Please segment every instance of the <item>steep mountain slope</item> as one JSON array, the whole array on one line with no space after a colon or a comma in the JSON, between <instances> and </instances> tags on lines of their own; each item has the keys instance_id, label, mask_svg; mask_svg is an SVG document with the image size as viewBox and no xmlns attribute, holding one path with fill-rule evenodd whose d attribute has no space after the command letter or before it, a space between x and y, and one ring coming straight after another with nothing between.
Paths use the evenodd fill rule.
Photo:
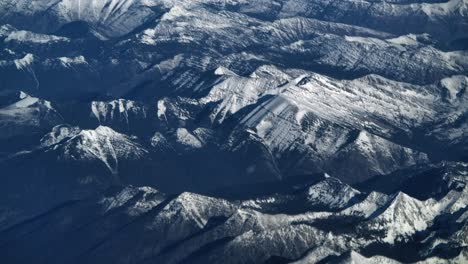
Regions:
<instances>
[{"instance_id":1,"label":"steep mountain slope","mask_svg":"<svg viewBox=\"0 0 468 264\"><path fill-rule=\"evenodd\" d=\"M269 196L256 201L248 200L240 202L217 199L190 193L183 193L174 197L164 195L154 189L128 187L120 191L114 191L101 197L65 204L41 216L18 225L2 232L0 256L16 263L25 263L39 256L42 262L59 263L65 261L95 263L112 260L118 263L153 262L176 263L187 261L194 263L219 262L246 263L279 260L314 262L323 260L327 263L348 263L352 260L361 263L396 263L410 261L430 262L437 258L442 262L452 259L454 263L466 260L466 247L454 236L438 234L421 234L417 232L436 225L439 217L458 217L461 211L466 211L466 188L451 191L442 199L421 201L399 192L386 199L374 198L381 196L371 192L365 199L349 200L351 206L334 212L317 211L310 207L301 213L283 214L279 212L267 213L265 209L285 201L277 196ZM339 192L358 193L357 189L350 192L349 187L338 184L336 179L328 177L308 188L309 196L301 198L301 194L289 194L297 203L302 199L319 202L325 208L336 208L336 203L328 199ZM439 247L419 248L405 256L392 251L393 247L413 247L414 241L421 241L422 245L429 245L431 240L447 245L446 249ZM374 255L367 249L378 243L386 257ZM53 248L65 246L67 251L56 254ZM45 237L54 243L36 243ZM24 254L18 255L13 252L23 252L26 246L31 249ZM79 211L86 207L86 218ZM377 201L372 210L369 201ZM466 218L459 218L460 223L466 224ZM66 215L70 221L60 220ZM335 187L327 188L332 182ZM37 232L27 232L36 228ZM113 248L121 248L117 253ZM458 230L466 235L466 231Z\"/></svg>"},{"instance_id":2,"label":"steep mountain slope","mask_svg":"<svg viewBox=\"0 0 468 264\"><path fill-rule=\"evenodd\" d=\"M382 263L467 263L467 237L468 65L468 2L464 0L149 0L0 0L0 262L13 263Z\"/></svg>"},{"instance_id":3,"label":"steep mountain slope","mask_svg":"<svg viewBox=\"0 0 468 264\"><path fill-rule=\"evenodd\" d=\"M418 149L422 149L432 154L433 149L428 148L423 138L415 139L420 130L439 130L432 124L444 122L447 129L459 126L446 120L458 116L463 116L466 111L459 103L451 103L447 98L447 89L436 84L425 86L415 86L393 81L377 76L368 76L350 81L339 81L322 76L301 71L289 71L283 72L273 67L261 67L243 82L243 93L234 93L222 87L232 81L239 83L241 77L231 76L213 88L209 95L200 101L204 104L216 104L210 118L215 122L222 122L230 115L239 116L240 124L239 129L251 129L259 136L274 155L289 155L294 151L302 153L301 160L294 162L295 168L301 168L301 162L308 163L312 162L338 176L344 175L351 181L348 171L354 166L359 170L351 173L362 177L388 173L395 169L427 161L426 155L404 147L404 141L419 145ZM256 106L248 113L239 110L250 105ZM455 100L467 100L462 91ZM460 139L464 138L463 127L459 127ZM285 170L291 172L291 168L287 164ZM280 158L280 163L288 161L284 158ZM276 81L268 84L268 80ZM399 144L391 141L396 139ZM215 119L221 114L220 119Z\"/></svg>"},{"instance_id":4,"label":"steep mountain slope","mask_svg":"<svg viewBox=\"0 0 468 264\"><path fill-rule=\"evenodd\" d=\"M157 15L151 9L155 4L150 1L138 1L116 0L100 1L88 0L72 1L68 0L58 1L36 1L30 5L27 1L16 1L4 0L0 4L3 21L7 21L23 28L27 28L48 33L58 30L61 26L74 21L83 21L88 23L103 37L111 37L124 35L130 32Z\"/></svg>"},{"instance_id":5,"label":"steep mountain slope","mask_svg":"<svg viewBox=\"0 0 468 264\"><path fill-rule=\"evenodd\" d=\"M7 154L13 152L18 151L27 146L31 143L29 137L36 139L55 125L63 121L62 117L49 101L34 97L22 92L7 91L0 94L0 129L3 131L0 134L0 143L2 146L0 149L0 159L2 154Z\"/></svg>"},{"instance_id":6,"label":"steep mountain slope","mask_svg":"<svg viewBox=\"0 0 468 264\"><path fill-rule=\"evenodd\" d=\"M55 127L52 131L43 137L41 146L30 151L23 151L0 162L4 173L2 179L4 183L1 188L2 194L1 206L16 211L16 215L7 216L3 217L3 226L8 226L13 221L39 213L51 207L71 199L80 199L97 192L102 191L110 187L127 183L126 177L133 175L132 181L138 184L138 172L133 168L138 162L141 167L148 154L147 150L128 136L118 133L107 127L100 126L94 130L81 130L75 127L60 125ZM37 197L34 202L29 201L31 196Z\"/></svg>"},{"instance_id":7,"label":"steep mountain slope","mask_svg":"<svg viewBox=\"0 0 468 264\"><path fill-rule=\"evenodd\" d=\"M42 131L46 128L61 121L61 117L53 107L49 101L39 99L22 92L18 92L7 95L1 97L5 104L0 111L2 126L4 133L1 134L3 139L17 136L26 130L33 129L37 131ZM10 105L8 101L13 101Z\"/></svg>"},{"instance_id":8,"label":"steep mountain slope","mask_svg":"<svg viewBox=\"0 0 468 264\"><path fill-rule=\"evenodd\" d=\"M372 31L373 22L365 19L357 19L358 24L347 21L346 17L333 19L313 14L302 16L298 14L276 15L272 18L262 16L262 12L272 12L275 1L264 11L253 3L233 1L186 1L182 2L160 1L88 1L38 1L33 4L4 2L0 7L4 14L2 21L17 27L5 26L0 38L3 42L1 72L10 77L2 84L3 89L18 89L18 82L28 89L40 86L44 95L64 98L110 94L116 97L144 98L165 95L176 89L191 93L204 74L222 65L240 74L250 73L261 65L269 64L311 70L342 78L358 77L364 74L377 74L401 81L424 84L431 83L452 75L466 74L466 51L443 48L452 41L447 39L446 32L452 32L452 37L457 35L446 21L454 21L453 25L466 27L465 9L456 4L450 7L461 12L452 11L442 14L438 11L431 11L439 24L429 27L437 30L437 34L424 34L419 27L386 26ZM362 2L366 5L380 6L384 15L395 15L395 25L401 23L399 15L405 23L413 19L412 15L426 5L428 10L443 10L436 4L395 4ZM71 25L79 29L50 30L66 23L79 23L84 20L97 29L81 30L79 25ZM329 1L318 1L313 3L300 3L325 12ZM40 20L45 20L47 34L61 34L66 31L65 37L39 34L35 26L42 27ZM26 72L14 67L14 60L26 59L30 62ZM94 30L109 36L108 41L102 41L85 33ZM336 8L359 8L354 2L347 2ZM31 26L18 25L15 20L16 15L19 21L31 21ZM295 2L288 1L279 5L286 9ZM351 9L349 15L372 16L369 12L354 14ZM385 32L394 29L398 31L404 28L408 32ZM421 19L421 23L428 23L424 14ZM406 12L398 12L401 7L408 8ZM80 68L78 72L69 69L76 67ZM82 9L83 18L78 14ZM441 40L433 39L442 35ZM152 50L159 50L157 55Z\"/></svg>"}]
</instances>

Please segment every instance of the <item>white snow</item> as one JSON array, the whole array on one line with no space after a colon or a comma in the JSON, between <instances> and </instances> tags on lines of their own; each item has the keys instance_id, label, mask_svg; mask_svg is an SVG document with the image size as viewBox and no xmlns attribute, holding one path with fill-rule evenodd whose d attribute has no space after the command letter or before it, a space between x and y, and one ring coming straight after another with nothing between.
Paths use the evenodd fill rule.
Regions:
<instances>
[{"instance_id":1,"label":"white snow","mask_svg":"<svg viewBox=\"0 0 468 264\"><path fill-rule=\"evenodd\" d=\"M409 238L417 232L426 229L431 223L435 217L443 213L452 213L460 209L460 204L464 204L468 201L466 187L462 192L452 191L447 194L444 198L438 201L431 199L423 201L413 198L401 192L397 193L390 201L388 207L377 216L368 222L367 225L371 230L382 230L386 233L382 240L391 244ZM377 203L381 204L383 200ZM374 196L371 200L375 200ZM366 202L363 205L370 203ZM347 211L353 211L351 209Z\"/></svg>"},{"instance_id":2,"label":"white snow","mask_svg":"<svg viewBox=\"0 0 468 264\"><path fill-rule=\"evenodd\" d=\"M148 187L140 187L136 188L131 186L128 186L114 196L107 197L103 197L99 202L103 207L104 213L108 212L114 209L124 207L127 209L127 213L132 216L137 216L148 211L153 208L159 204L164 200L164 196L155 189ZM131 202L131 200L137 198L139 198L135 201Z\"/></svg>"},{"instance_id":3,"label":"white snow","mask_svg":"<svg viewBox=\"0 0 468 264\"><path fill-rule=\"evenodd\" d=\"M203 143L196 137L185 128L178 128L176 132L177 140L177 142L185 146L192 148L201 148L203 145Z\"/></svg>"},{"instance_id":4,"label":"white snow","mask_svg":"<svg viewBox=\"0 0 468 264\"><path fill-rule=\"evenodd\" d=\"M310 204L315 205L325 206L332 209L343 208L348 205L353 198L354 198L361 193L359 191L354 189L350 186L341 182L338 179L330 177L312 186L308 190L308 194L307 199Z\"/></svg>"},{"instance_id":5,"label":"white snow","mask_svg":"<svg viewBox=\"0 0 468 264\"><path fill-rule=\"evenodd\" d=\"M458 94L463 90L468 88L468 77L460 75L449 77L448 77L441 80L441 85L445 88L446 88L449 93L451 101L456 99Z\"/></svg>"},{"instance_id":6,"label":"white snow","mask_svg":"<svg viewBox=\"0 0 468 264\"><path fill-rule=\"evenodd\" d=\"M104 212L107 212L111 210L122 206L128 202L131 199L138 193L138 189L131 187L127 187L121 191L116 195L112 197L105 197L98 203L103 205L104 207Z\"/></svg>"},{"instance_id":7,"label":"white snow","mask_svg":"<svg viewBox=\"0 0 468 264\"><path fill-rule=\"evenodd\" d=\"M189 14L189 13L184 7L177 5L173 7L170 10L162 16L161 21L170 20L174 20L175 18Z\"/></svg>"},{"instance_id":8,"label":"white snow","mask_svg":"<svg viewBox=\"0 0 468 264\"><path fill-rule=\"evenodd\" d=\"M216 69L214 72L215 75L227 75L236 76L236 74L230 70L222 66L221 66L217 68Z\"/></svg>"},{"instance_id":9,"label":"white snow","mask_svg":"<svg viewBox=\"0 0 468 264\"><path fill-rule=\"evenodd\" d=\"M14 62L16 66L17 69L20 70L28 69L34 62L34 55L29 53L22 58L23 59L18 59L14 60Z\"/></svg>"},{"instance_id":10,"label":"white snow","mask_svg":"<svg viewBox=\"0 0 468 264\"><path fill-rule=\"evenodd\" d=\"M0 109L0 126L10 128L4 130L0 135L1 138L22 135L31 131L35 131L40 128L45 128L47 129L61 122L61 117L53 107L51 102L35 97L29 95L23 92L18 92L17 97L17 101Z\"/></svg>"},{"instance_id":11,"label":"white snow","mask_svg":"<svg viewBox=\"0 0 468 264\"><path fill-rule=\"evenodd\" d=\"M419 45L419 43L416 38L417 36L413 34L407 34L409 35L405 35L390 39L387 39L386 41L394 44L401 45Z\"/></svg>"},{"instance_id":12,"label":"white snow","mask_svg":"<svg viewBox=\"0 0 468 264\"><path fill-rule=\"evenodd\" d=\"M80 55L72 58L66 57L61 57L57 59L62 63L63 66L67 67L71 67L75 65L77 65L88 64L84 56Z\"/></svg>"},{"instance_id":13,"label":"white snow","mask_svg":"<svg viewBox=\"0 0 468 264\"><path fill-rule=\"evenodd\" d=\"M42 137L41 142L41 146L44 147L52 146L53 145L77 135L81 130L77 127L73 127L68 125L58 125L54 127L53 127L51 132L48 133Z\"/></svg>"},{"instance_id":14,"label":"white snow","mask_svg":"<svg viewBox=\"0 0 468 264\"><path fill-rule=\"evenodd\" d=\"M25 95L24 93L20 96L22 97L20 101L16 102L9 106L3 109L20 108L25 108L30 106L38 102L39 100L38 98L29 96L23 96Z\"/></svg>"},{"instance_id":15,"label":"white snow","mask_svg":"<svg viewBox=\"0 0 468 264\"><path fill-rule=\"evenodd\" d=\"M314 248L305 256L299 260L291 263L292 264L304 264L317 263L319 262L323 259L329 256L337 255L339 254L335 251L327 247L323 246L319 246L315 248Z\"/></svg>"},{"instance_id":16,"label":"white snow","mask_svg":"<svg viewBox=\"0 0 468 264\"><path fill-rule=\"evenodd\" d=\"M350 36L345 36L345 40L350 42L354 42L369 45L377 45L382 46L384 47L388 45L385 41L375 38L368 37Z\"/></svg>"},{"instance_id":17,"label":"white snow","mask_svg":"<svg viewBox=\"0 0 468 264\"><path fill-rule=\"evenodd\" d=\"M216 70L217 74L226 78L222 81L211 88L210 93L199 101L203 104L214 103L214 102L218 104L211 115L211 120L221 123L229 116L235 113L244 107L253 104L257 102L261 96L267 95L275 92L278 85L285 80L281 77L277 77L274 75L268 75L269 78L259 78L258 75L266 75L268 70L267 68L259 69L256 77L242 77L237 75L224 67L221 67Z\"/></svg>"},{"instance_id":18,"label":"white snow","mask_svg":"<svg viewBox=\"0 0 468 264\"><path fill-rule=\"evenodd\" d=\"M102 124L108 122L117 122L122 121L128 126L130 125L131 117L146 118L147 114L146 108L135 101L123 99L117 99L110 101L106 102L100 101L95 101L91 103L91 111L93 116Z\"/></svg>"},{"instance_id":19,"label":"white snow","mask_svg":"<svg viewBox=\"0 0 468 264\"><path fill-rule=\"evenodd\" d=\"M56 146L55 150L63 152L65 158L76 160L101 160L113 175L117 175L119 167L119 160L124 159L138 159L143 157L149 152L137 143L133 141L133 139L123 134L121 134L106 126L100 126L93 130L82 130L79 134L60 144L60 146Z\"/></svg>"},{"instance_id":20,"label":"white snow","mask_svg":"<svg viewBox=\"0 0 468 264\"><path fill-rule=\"evenodd\" d=\"M427 14L430 18L432 18L436 16L445 16L458 10L462 10L463 8L467 9L466 8L465 0L449 0L449 1L441 3L423 3L421 6L422 11Z\"/></svg>"},{"instance_id":21,"label":"white snow","mask_svg":"<svg viewBox=\"0 0 468 264\"><path fill-rule=\"evenodd\" d=\"M65 42L69 41L69 39L62 37L51 35L47 35L30 32L21 30L22 31L15 31L9 34L5 40L3 41L8 42L14 41L21 42L26 42L44 44L46 43Z\"/></svg>"},{"instance_id":22,"label":"white snow","mask_svg":"<svg viewBox=\"0 0 468 264\"><path fill-rule=\"evenodd\" d=\"M369 258L367 258L358 253L354 251L351 251L348 258L344 259L337 263L343 264L347 263L358 264L399 264L401 263L397 261L386 257L380 256L373 256Z\"/></svg>"},{"instance_id":23,"label":"white snow","mask_svg":"<svg viewBox=\"0 0 468 264\"><path fill-rule=\"evenodd\" d=\"M172 58L161 62L158 65L159 70L164 74L170 72L178 67L182 62L184 58L184 56L180 54L178 54ZM144 40L142 41L146 44L155 44L151 41L153 40ZM149 41L148 43L146 42Z\"/></svg>"},{"instance_id":24,"label":"white snow","mask_svg":"<svg viewBox=\"0 0 468 264\"><path fill-rule=\"evenodd\" d=\"M366 218L370 216L379 209L386 205L392 197L381 193L375 192L371 192L364 200L351 206L340 212L340 214L347 215L356 216L360 216Z\"/></svg>"},{"instance_id":25,"label":"white snow","mask_svg":"<svg viewBox=\"0 0 468 264\"><path fill-rule=\"evenodd\" d=\"M163 100L159 100L157 103L157 114L158 118L162 119L164 117L167 123L166 111L167 109L165 105L165 101Z\"/></svg>"}]
</instances>

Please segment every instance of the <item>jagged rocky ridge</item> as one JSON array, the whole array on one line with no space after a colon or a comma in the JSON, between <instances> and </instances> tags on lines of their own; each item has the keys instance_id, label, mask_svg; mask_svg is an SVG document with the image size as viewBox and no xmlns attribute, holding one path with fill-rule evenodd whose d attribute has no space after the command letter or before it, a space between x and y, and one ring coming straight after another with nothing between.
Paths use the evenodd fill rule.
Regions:
<instances>
[{"instance_id":1,"label":"jagged rocky ridge","mask_svg":"<svg viewBox=\"0 0 468 264\"><path fill-rule=\"evenodd\" d=\"M433 179L444 180L446 189L437 193L439 198L416 199L405 193L362 192L327 175L315 183L308 185L299 185L287 192L245 200L229 200L209 197L187 192L177 195L167 195L148 187L128 187L110 190L105 194L83 200L70 201L48 211L41 215L2 231L0 254L2 259L19 263L28 263L33 260L50 263L99 263L103 262L124 263L178 263L182 262L199 263L261 263L267 261L307 263L349 263L354 260L360 263L397 263L404 262L433 263L462 263L467 260L466 249L466 208L467 196L465 163L449 163L435 166L452 172L438 175Z\"/></svg>"},{"instance_id":2,"label":"jagged rocky ridge","mask_svg":"<svg viewBox=\"0 0 468 264\"><path fill-rule=\"evenodd\" d=\"M114 262L214 262L228 259L232 262L365 263L389 262L463 263L466 259L465 183L467 154L468 21L466 0L434 1L403 0L385 1L268 0L188 1L144 0L16 1L0 0L0 167L3 182L0 186L0 224L5 238L0 247L1 259L27 263L39 256L49 263L61 245L67 245L56 262L100 262L114 257ZM74 230L90 219L97 219L83 234ZM76 236L73 242L63 242L63 234ZM63 233L50 234L63 223ZM41 246L53 240L50 250ZM40 233L25 235L32 228ZM288 188L300 185L299 192ZM333 176L323 180L324 172ZM126 248L117 255L114 249Z\"/></svg>"}]
</instances>

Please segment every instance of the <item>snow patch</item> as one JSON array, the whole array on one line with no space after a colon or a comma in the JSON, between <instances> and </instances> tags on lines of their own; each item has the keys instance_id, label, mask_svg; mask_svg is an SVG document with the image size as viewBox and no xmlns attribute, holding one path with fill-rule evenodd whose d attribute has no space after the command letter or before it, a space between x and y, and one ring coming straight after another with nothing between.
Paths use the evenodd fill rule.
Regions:
<instances>
[{"instance_id":1,"label":"snow patch","mask_svg":"<svg viewBox=\"0 0 468 264\"><path fill-rule=\"evenodd\" d=\"M186 128L178 128L176 132L177 142L185 146L192 148L201 148L203 145L201 141L187 130Z\"/></svg>"},{"instance_id":2,"label":"snow patch","mask_svg":"<svg viewBox=\"0 0 468 264\"><path fill-rule=\"evenodd\" d=\"M409 35L405 35L390 39L387 39L386 41L394 44L401 45L419 45L419 43L417 40L417 36L413 34L407 34Z\"/></svg>"},{"instance_id":3,"label":"snow patch","mask_svg":"<svg viewBox=\"0 0 468 264\"><path fill-rule=\"evenodd\" d=\"M70 67L74 65L78 65L87 64L87 62L84 56L81 55L76 57L71 58L67 57L61 57L57 59L62 63L62 65L66 67Z\"/></svg>"},{"instance_id":4,"label":"snow patch","mask_svg":"<svg viewBox=\"0 0 468 264\"><path fill-rule=\"evenodd\" d=\"M27 69L34 63L34 59L35 59L33 54L27 53L22 59L18 59L14 60L15 65L18 70L22 70Z\"/></svg>"},{"instance_id":5,"label":"snow patch","mask_svg":"<svg viewBox=\"0 0 468 264\"><path fill-rule=\"evenodd\" d=\"M66 42L70 40L68 38L51 35L49 35L39 34L27 31L15 31L11 33L10 33L6 39L3 41L8 42L14 41L21 42L33 43L42 44L51 43L62 42Z\"/></svg>"},{"instance_id":6,"label":"snow patch","mask_svg":"<svg viewBox=\"0 0 468 264\"><path fill-rule=\"evenodd\" d=\"M220 76L224 75L233 76L238 76L235 73L228 69L222 66L218 67L214 72L215 75L220 75Z\"/></svg>"},{"instance_id":7,"label":"snow patch","mask_svg":"<svg viewBox=\"0 0 468 264\"><path fill-rule=\"evenodd\" d=\"M456 76L454 76L445 78L440 81L441 85L449 92L450 100L455 100L460 95L462 91L466 90L468 87L468 77L460 75Z\"/></svg>"},{"instance_id":8,"label":"snow patch","mask_svg":"<svg viewBox=\"0 0 468 264\"><path fill-rule=\"evenodd\" d=\"M157 103L157 114L158 118L162 119L164 117L167 123L166 111L168 109L166 108L165 101L163 100L159 100Z\"/></svg>"}]
</instances>

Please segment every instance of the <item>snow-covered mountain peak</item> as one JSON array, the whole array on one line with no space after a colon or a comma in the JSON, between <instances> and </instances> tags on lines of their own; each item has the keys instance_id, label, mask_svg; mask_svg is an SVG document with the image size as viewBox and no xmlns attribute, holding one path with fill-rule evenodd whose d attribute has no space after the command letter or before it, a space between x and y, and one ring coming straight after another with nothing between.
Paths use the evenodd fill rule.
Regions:
<instances>
[{"instance_id":1,"label":"snow-covered mountain peak","mask_svg":"<svg viewBox=\"0 0 468 264\"><path fill-rule=\"evenodd\" d=\"M68 38L57 36L52 35L40 34L28 31L22 30L18 30L20 31L14 31L9 34L8 35L5 39L4 42L16 42L20 43L23 42L27 43L46 44L50 44L60 42L66 42L70 41Z\"/></svg>"},{"instance_id":2,"label":"snow-covered mountain peak","mask_svg":"<svg viewBox=\"0 0 468 264\"><path fill-rule=\"evenodd\" d=\"M22 99L23 99L29 96L28 94L22 91L20 91L19 94L19 98Z\"/></svg>"},{"instance_id":3,"label":"snow-covered mountain peak","mask_svg":"<svg viewBox=\"0 0 468 264\"><path fill-rule=\"evenodd\" d=\"M106 102L100 101L93 101L91 104L91 112L93 116L97 119L100 124L109 124L120 121L130 125L130 117L138 117L143 119L147 117L147 108L142 104L131 100L119 99L111 101Z\"/></svg>"},{"instance_id":4,"label":"snow-covered mountain peak","mask_svg":"<svg viewBox=\"0 0 468 264\"><path fill-rule=\"evenodd\" d=\"M84 21L88 23L103 35L112 37L125 35L155 16L151 8L156 5L155 1L127 0L84 0L34 1L31 3L28 1L19 1L3 0L0 4L0 13L7 17L21 16L26 20L24 23L33 28L32 22L27 20L36 17L39 21L46 18L40 16L41 12L47 14L49 19L54 19L58 22L55 26L57 30L61 26L71 22L80 21ZM16 21L19 27L23 25L20 21Z\"/></svg>"},{"instance_id":5,"label":"snow-covered mountain peak","mask_svg":"<svg viewBox=\"0 0 468 264\"><path fill-rule=\"evenodd\" d=\"M77 127L75 127L67 125L58 125L54 127L53 126L52 131L51 131L42 137L41 142L41 146L45 147L54 145L55 144L59 143L64 140L67 139L71 138L79 134L81 130Z\"/></svg>"},{"instance_id":6,"label":"snow-covered mountain peak","mask_svg":"<svg viewBox=\"0 0 468 264\"><path fill-rule=\"evenodd\" d=\"M208 220L207 216L212 215L223 215L227 216L233 213L236 208L235 206L226 200L214 198L187 192L181 194L164 207L162 214L165 218L170 218L176 215L187 221L192 221L202 229L207 224Z\"/></svg>"},{"instance_id":7,"label":"snow-covered mountain peak","mask_svg":"<svg viewBox=\"0 0 468 264\"><path fill-rule=\"evenodd\" d=\"M251 78L262 78L277 79L278 83L283 84L288 81L292 79L292 76L286 72L277 67L273 65L263 65L259 67L253 72L250 75Z\"/></svg>"},{"instance_id":8,"label":"snow-covered mountain peak","mask_svg":"<svg viewBox=\"0 0 468 264\"><path fill-rule=\"evenodd\" d=\"M395 264L399 264L401 263L397 261L383 256L373 256L369 258L365 257L357 252L355 251L352 251L345 253L337 259L329 263L344 264Z\"/></svg>"},{"instance_id":9,"label":"snow-covered mountain peak","mask_svg":"<svg viewBox=\"0 0 468 264\"><path fill-rule=\"evenodd\" d=\"M128 136L117 132L110 128L105 126L100 126L93 130L81 130L77 135L54 147L54 150L60 151L64 155L59 158L78 160L101 160L109 170L114 174L118 174L119 161L124 160L132 160L142 158L148 153L148 151Z\"/></svg>"},{"instance_id":10,"label":"snow-covered mountain peak","mask_svg":"<svg viewBox=\"0 0 468 264\"><path fill-rule=\"evenodd\" d=\"M173 20L180 16L185 16L189 14L188 10L183 6L179 4L180 5L175 5L170 8L168 12L167 12L161 17L161 21L168 21ZM184 1L181 2L184 3Z\"/></svg>"},{"instance_id":11,"label":"snow-covered mountain peak","mask_svg":"<svg viewBox=\"0 0 468 264\"><path fill-rule=\"evenodd\" d=\"M401 45L420 45L420 43L418 41L418 35L412 34L407 34L409 35L405 35L394 38L388 39L386 41L394 44ZM429 36L427 34L420 36L427 39Z\"/></svg>"},{"instance_id":12,"label":"snow-covered mountain peak","mask_svg":"<svg viewBox=\"0 0 468 264\"><path fill-rule=\"evenodd\" d=\"M426 3L422 4L422 10L429 16L427 17L433 18L437 16L441 16L451 14L457 13L461 15L466 15L468 11L468 2L465 0L450 0L442 3L430 4Z\"/></svg>"},{"instance_id":13,"label":"snow-covered mountain peak","mask_svg":"<svg viewBox=\"0 0 468 264\"><path fill-rule=\"evenodd\" d=\"M47 130L62 122L62 117L53 106L51 102L40 98L31 96L26 93L20 91L13 94L9 93L5 98L1 98L0 107L0 127L8 127L0 137L1 138L7 138L16 136L35 131L36 133L43 132L44 129Z\"/></svg>"},{"instance_id":14,"label":"snow-covered mountain peak","mask_svg":"<svg viewBox=\"0 0 468 264\"><path fill-rule=\"evenodd\" d=\"M402 262L466 262L468 195L466 153L467 147L468 25L467 0L375 0L371 1L283 0L0 0L0 89L22 89L31 95L20 92L8 95L0 91L0 168L3 180L0 185L0 259L10 263L234 263L319 262L394 263L393 258Z\"/></svg>"},{"instance_id":15,"label":"snow-covered mountain peak","mask_svg":"<svg viewBox=\"0 0 468 264\"><path fill-rule=\"evenodd\" d=\"M312 186L308 188L307 198L308 202L312 205L321 206L328 208L332 208L336 209L343 208L350 204L353 200L357 198L360 193L359 191L354 189L350 186L333 177L329 177Z\"/></svg>"},{"instance_id":16,"label":"snow-covered mountain peak","mask_svg":"<svg viewBox=\"0 0 468 264\"><path fill-rule=\"evenodd\" d=\"M202 104L217 103L217 105L211 114L211 120L221 123L229 116L235 113L241 109L249 105L255 104L261 97L275 92L280 84L284 82L280 76L275 75L276 72L267 70L275 68L264 68L254 72L254 76L246 77L239 76L235 74L228 74L224 75L226 78L212 87L208 95L200 100Z\"/></svg>"},{"instance_id":17,"label":"snow-covered mountain peak","mask_svg":"<svg viewBox=\"0 0 468 264\"><path fill-rule=\"evenodd\" d=\"M28 94L24 92L20 91L18 95L19 100L9 105L2 109L8 110L6 109L11 109L26 108L31 107L38 103L42 102L43 105L48 108L52 108L51 103L48 101L42 100L36 97L31 96Z\"/></svg>"},{"instance_id":18,"label":"snow-covered mountain peak","mask_svg":"<svg viewBox=\"0 0 468 264\"><path fill-rule=\"evenodd\" d=\"M236 74L230 70L225 67L221 66L217 68L216 68L214 72L215 75L219 75L221 76L225 75L230 76L234 76L238 75Z\"/></svg>"},{"instance_id":19,"label":"snow-covered mountain peak","mask_svg":"<svg viewBox=\"0 0 468 264\"><path fill-rule=\"evenodd\" d=\"M338 122L355 126L359 126L362 122L361 118L356 119L357 115L366 115L371 118L377 110L379 117L387 119L391 123L404 123L397 126L401 127L406 126L406 123L423 122L434 113L429 109L433 103L434 97L419 87L412 87L405 84L389 80L380 76L372 75L350 81L338 81L320 74L313 73L301 74L299 72L299 76L295 77L293 82L281 90L281 96L305 111L311 112L324 118L333 120L333 122ZM392 111L387 111L380 113L381 109L392 109ZM394 96L389 96L389 92L394 93Z\"/></svg>"},{"instance_id":20,"label":"snow-covered mountain peak","mask_svg":"<svg viewBox=\"0 0 468 264\"><path fill-rule=\"evenodd\" d=\"M110 128L105 126L100 125L93 131L96 132L98 134L100 134L106 136L112 136L117 133L116 132ZM93 134L92 131L94 130L85 130L82 132Z\"/></svg>"},{"instance_id":21,"label":"snow-covered mountain peak","mask_svg":"<svg viewBox=\"0 0 468 264\"><path fill-rule=\"evenodd\" d=\"M101 143L106 142L123 144L117 147L126 147L127 143L130 145L136 146L138 144L130 143L133 139L127 135L119 133L107 126L100 125L94 129L90 129L82 130L75 138L79 138L81 143L85 144L93 145L97 143Z\"/></svg>"},{"instance_id":22,"label":"snow-covered mountain peak","mask_svg":"<svg viewBox=\"0 0 468 264\"><path fill-rule=\"evenodd\" d=\"M408 238L417 232L423 230L428 227L429 223L438 212L433 211L431 207L427 207L425 203L409 196L402 192L398 192L390 202L389 206L380 214L369 222L369 227L373 230L380 230L386 232L382 240L391 244Z\"/></svg>"},{"instance_id":23,"label":"snow-covered mountain peak","mask_svg":"<svg viewBox=\"0 0 468 264\"><path fill-rule=\"evenodd\" d=\"M466 97L467 93L466 91L468 88L468 76L458 75L457 76L453 76L445 78L440 81L440 84L448 91L449 99L452 102L462 97Z\"/></svg>"},{"instance_id":24,"label":"snow-covered mountain peak","mask_svg":"<svg viewBox=\"0 0 468 264\"><path fill-rule=\"evenodd\" d=\"M370 217L373 214L378 210L386 205L392 198L391 196L381 193L373 191L367 195L365 199L351 206L340 212L340 214L347 215L356 216L366 218Z\"/></svg>"},{"instance_id":25,"label":"snow-covered mountain peak","mask_svg":"<svg viewBox=\"0 0 468 264\"><path fill-rule=\"evenodd\" d=\"M367 158L371 159L377 155L381 158L386 158L391 160L395 158L393 154L397 149L406 155L407 155L407 164L414 164L421 163L429 161L428 160L427 154L417 152L411 149L399 146L398 145L383 138L371 134L366 131L360 131L358 137L351 146L347 146L350 148L356 148L360 150L358 151L367 157Z\"/></svg>"},{"instance_id":26,"label":"snow-covered mountain peak","mask_svg":"<svg viewBox=\"0 0 468 264\"><path fill-rule=\"evenodd\" d=\"M132 216L142 215L140 214L147 212L159 204L166 199L166 195L153 188L149 187L139 187L127 186L119 192L111 196L106 196L102 198L99 202L102 206L104 212L108 212L114 209L119 208L125 206L127 207L127 213Z\"/></svg>"},{"instance_id":27,"label":"snow-covered mountain peak","mask_svg":"<svg viewBox=\"0 0 468 264\"><path fill-rule=\"evenodd\" d=\"M420 201L412 197L401 191L398 191L394 196L391 205L392 206L396 208L399 208L400 205L408 203L415 203L420 202Z\"/></svg>"},{"instance_id":28,"label":"snow-covered mountain peak","mask_svg":"<svg viewBox=\"0 0 468 264\"><path fill-rule=\"evenodd\" d=\"M178 128L176 132L176 141L181 145L187 149L194 149L201 148L204 144L197 136L185 128Z\"/></svg>"}]
</instances>

